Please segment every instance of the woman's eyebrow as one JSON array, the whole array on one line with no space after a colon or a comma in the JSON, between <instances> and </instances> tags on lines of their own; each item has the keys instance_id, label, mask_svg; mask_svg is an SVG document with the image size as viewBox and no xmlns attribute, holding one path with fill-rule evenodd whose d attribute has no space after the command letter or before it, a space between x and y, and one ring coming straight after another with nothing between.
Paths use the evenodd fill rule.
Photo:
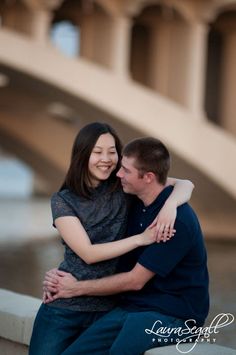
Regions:
<instances>
[{"instance_id":1,"label":"woman's eyebrow","mask_svg":"<svg viewBox=\"0 0 236 355\"><path fill-rule=\"evenodd\" d=\"M96 148L103 149L103 147L96 145L93 147ZM111 147L107 147L110 149L116 149L116 146L109 146Z\"/></svg>"}]
</instances>

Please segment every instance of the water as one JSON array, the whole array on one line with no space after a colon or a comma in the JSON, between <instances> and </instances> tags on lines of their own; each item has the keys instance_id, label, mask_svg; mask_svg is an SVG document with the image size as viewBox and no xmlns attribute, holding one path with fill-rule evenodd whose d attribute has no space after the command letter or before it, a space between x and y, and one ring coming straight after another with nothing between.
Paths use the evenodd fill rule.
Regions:
<instances>
[{"instance_id":1,"label":"water","mask_svg":"<svg viewBox=\"0 0 236 355\"><path fill-rule=\"evenodd\" d=\"M57 237L53 238L41 240L29 241L16 245L12 244L8 245L5 244L1 246L0 255L0 262L1 266L0 271L1 288L9 289L17 292L34 296L41 297L42 291L42 282L45 271L58 265L63 256L63 249ZM207 243L209 263L210 281L211 307L209 316L205 324L209 326L212 320L220 313L231 313L236 315L236 277L235 266L236 242L226 242L222 243L218 242L208 241ZM236 349L236 321L233 324L221 329L219 334L214 335L217 345L228 346Z\"/></svg>"}]
</instances>

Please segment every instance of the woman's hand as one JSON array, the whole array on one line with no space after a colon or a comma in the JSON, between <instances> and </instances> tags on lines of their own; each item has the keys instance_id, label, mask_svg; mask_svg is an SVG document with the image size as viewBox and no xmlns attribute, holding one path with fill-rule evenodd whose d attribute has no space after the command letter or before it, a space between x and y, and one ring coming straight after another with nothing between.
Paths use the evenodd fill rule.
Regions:
<instances>
[{"instance_id":1,"label":"woman's hand","mask_svg":"<svg viewBox=\"0 0 236 355\"><path fill-rule=\"evenodd\" d=\"M57 280L55 280L55 276L57 275L57 269L55 268L53 269L52 269L47 272L46 271L45 277L43 283L43 298L42 296L43 303L49 303L53 301L54 300L53 297L56 291ZM50 277L51 284L50 282L51 289L49 290L50 286L49 288L44 284L48 277Z\"/></svg>"},{"instance_id":2,"label":"woman's hand","mask_svg":"<svg viewBox=\"0 0 236 355\"><path fill-rule=\"evenodd\" d=\"M75 294L74 293L78 283L77 279L74 277L69 273L55 269L53 269L46 272L44 281L43 282L43 288L44 292L43 299L44 303L48 303L59 298L69 298L74 296Z\"/></svg>"},{"instance_id":3,"label":"woman's hand","mask_svg":"<svg viewBox=\"0 0 236 355\"><path fill-rule=\"evenodd\" d=\"M159 213L150 226L150 228L156 227L155 228L156 233L155 235L157 243L161 241L165 242L169 240L175 234L176 230L174 229L174 225L177 214L177 208L176 204L172 202L166 201Z\"/></svg>"},{"instance_id":4,"label":"woman's hand","mask_svg":"<svg viewBox=\"0 0 236 355\"><path fill-rule=\"evenodd\" d=\"M53 294L51 292L47 291L43 291L43 295L42 299L44 304L49 303L53 301Z\"/></svg>"},{"instance_id":5,"label":"woman's hand","mask_svg":"<svg viewBox=\"0 0 236 355\"><path fill-rule=\"evenodd\" d=\"M155 242L156 242L156 226L152 224L152 225L148 227L140 234L139 233L140 242L140 246L150 245L151 244Z\"/></svg>"}]
</instances>

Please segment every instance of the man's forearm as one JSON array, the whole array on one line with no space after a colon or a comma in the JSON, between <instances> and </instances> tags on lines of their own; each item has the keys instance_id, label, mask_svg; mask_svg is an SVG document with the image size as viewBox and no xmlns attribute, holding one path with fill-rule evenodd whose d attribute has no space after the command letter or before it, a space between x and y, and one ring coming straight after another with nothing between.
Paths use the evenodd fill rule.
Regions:
<instances>
[{"instance_id":1,"label":"man's forearm","mask_svg":"<svg viewBox=\"0 0 236 355\"><path fill-rule=\"evenodd\" d=\"M139 289L138 287L132 278L132 273L128 272L126 273L122 273L114 275L100 279L93 280L89 280L78 282L78 296L86 295L91 296L103 296L115 294L126 291Z\"/></svg>"},{"instance_id":2,"label":"man's forearm","mask_svg":"<svg viewBox=\"0 0 236 355\"><path fill-rule=\"evenodd\" d=\"M155 273L147 269L138 263L137 263L131 271L118 274L98 279L92 280L79 281L69 273L58 270L51 270L46 273L44 283L44 291L52 293L52 299L47 301L46 303L59 298L69 298L79 296L103 296L115 294L132 290L136 291L141 289L155 274Z\"/></svg>"},{"instance_id":3,"label":"man's forearm","mask_svg":"<svg viewBox=\"0 0 236 355\"><path fill-rule=\"evenodd\" d=\"M122 273L114 275L100 279L92 280L78 281L74 281L73 287L70 287L70 297L77 296L103 296L115 294L131 290L138 290L141 286L138 285L137 281L134 280L132 276L132 272L125 272L127 273ZM60 282L59 288L61 292L68 292L68 284L64 283L63 278Z\"/></svg>"}]
</instances>

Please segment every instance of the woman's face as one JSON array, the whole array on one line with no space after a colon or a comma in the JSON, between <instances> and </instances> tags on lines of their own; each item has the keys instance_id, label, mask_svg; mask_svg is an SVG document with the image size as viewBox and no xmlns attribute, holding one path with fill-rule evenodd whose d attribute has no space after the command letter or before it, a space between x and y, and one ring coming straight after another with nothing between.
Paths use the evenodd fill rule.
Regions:
<instances>
[{"instance_id":1,"label":"woman's face","mask_svg":"<svg viewBox=\"0 0 236 355\"><path fill-rule=\"evenodd\" d=\"M118 160L118 156L115 144L114 137L110 133L106 133L101 135L98 139L94 146L90 156L89 161L88 167L90 175L91 182L93 187L97 187L100 182L105 180L109 178L110 174L115 170Z\"/></svg>"}]
</instances>

